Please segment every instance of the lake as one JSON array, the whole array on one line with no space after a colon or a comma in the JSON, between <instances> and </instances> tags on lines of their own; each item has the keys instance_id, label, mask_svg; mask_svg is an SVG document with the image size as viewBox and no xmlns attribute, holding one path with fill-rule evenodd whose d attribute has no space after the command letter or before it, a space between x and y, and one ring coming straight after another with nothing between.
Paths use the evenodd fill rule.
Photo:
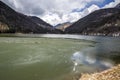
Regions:
<instances>
[{"instance_id":1,"label":"lake","mask_svg":"<svg viewBox=\"0 0 120 80\"><path fill-rule=\"evenodd\" d=\"M87 73L98 72L109 68L120 63L120 38L118 37L111 37L91 36L71 35L66 35L46 34L40 34L42 35L36 34L1 34L0 41L0 80L73 80L74 76L75 76L81 73Z\"/></svg>"}]
</instances>

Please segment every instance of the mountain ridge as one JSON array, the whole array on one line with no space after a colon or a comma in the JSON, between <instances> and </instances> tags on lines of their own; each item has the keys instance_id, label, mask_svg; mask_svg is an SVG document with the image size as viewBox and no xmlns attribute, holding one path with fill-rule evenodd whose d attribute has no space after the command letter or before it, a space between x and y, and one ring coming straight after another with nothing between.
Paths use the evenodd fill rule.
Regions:
<instances>
[{"instance_id":1,"label":"mountain ridge","mask_svg":"<svg viewBox=\"0 0 120 80\"><path fill-rule=\"evenodd\" d=\"M65 33L70 34L77 34L92 35L104 35L113 36L113 34L119 34L120 36L120 9L117 7L118 5L117 6L113 8L109 8L97 10L84 17L81 19L80 19L76 22L67 28L65 29Z\"/></svg>"},{"instance_id":2,"label":"mountain ridge","mask_svg":"<svg viewBox=\"0 0 120 80\"><path fill-rule=\"evenodd\" d=\"M55 26L55 28L60 30L65 31L66 28L73 24L74 23L68 22L64 22L66 23L62 23Z\"/></svg>"},{"instance_id":3,"label":"mountain ridge","mask_svg":"<svg viewBox=\"0 0 120 80\"><path fill-rule=\"evenodd\" d=\"M112 36L120 36L120 3L113 8L109 8L97 10L80 19L74 23L70 24L71 23L67 23L59 24L58 27L54 27L51 25L47 23L41 19L35 16L31 16L25 15L14 10L1 1L0 2L0 33L41 33L45 34L47 33L62 34L60 33L69 34L73 34L90 35L95 35Z\"/></svg>"},{"instance_id":4,"label":"mountain ridge","mask_svg":"<svg viewBox=\"0 0 120 80\"><path fill-rule=\"evenodd\" d=\"M18 12L14 10L1 1L0 2L0 26L1 24L0 28L0 32L3 33L60 33L62 32L58 30L53 28L54 27L49 24L40 19L40 18L32 16L28 16Z\"/></svg>"}]
</instances>

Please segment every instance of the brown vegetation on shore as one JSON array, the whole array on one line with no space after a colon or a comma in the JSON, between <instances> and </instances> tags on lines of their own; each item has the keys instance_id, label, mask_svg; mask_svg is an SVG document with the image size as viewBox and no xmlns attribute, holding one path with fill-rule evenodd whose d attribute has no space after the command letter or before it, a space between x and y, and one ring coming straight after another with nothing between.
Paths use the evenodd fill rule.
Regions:
<instances>
[{"instance_id":1,"label":"brown vegetation on shore","mask_svg":"<svg viewBox=\"0 0 120 80\"><path fill-rule=\"evenodd\" d=\"M99 73L89 74L82 74L81 78L78 80L120 80L120 63L119 65L112 68Z\"/></svg>"}]
</instances>

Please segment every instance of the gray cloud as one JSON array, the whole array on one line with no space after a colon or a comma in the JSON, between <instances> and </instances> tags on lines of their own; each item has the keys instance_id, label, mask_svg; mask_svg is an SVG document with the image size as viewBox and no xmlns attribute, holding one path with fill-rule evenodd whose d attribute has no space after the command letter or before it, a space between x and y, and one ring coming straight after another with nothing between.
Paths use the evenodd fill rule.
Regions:
<instances>
[{"instance_id":1,"label":"gray cloud","mask_svg":"<svg viewBox=\"0 0 120 80\"><path fill-rule=\"evenodd\" d=\"M17 11L25 14L27 14L31 15L29 14L34 15L40 15L44 14L45 10L41 8L39 4L40 2L37 0L31 0L33 1L28 0L24 1L26 0L1 0L4 2L9 5L9 6Z\"/></svg>"},{"instance_id":2,"label":"gray cloud","mask_svg":"<svg viewBox=\"0 0 120 80\"><path fill-rule=\"evenodd\" d=\"M93 11L97 9L99 9L99 7L98 6L94 4L87 8L86 7L86 6L88 3L97 2L101 3L106 0L1 0L4 2L17 11L18 11L25 14L30 15L38 16L39 17L51 24L54 25L59 24L57 23L69 22L67 21L71 22L75 21L83 17ZM116 5L114 4L120 2L120 0L114 0L116 1L111 3L111 4L105 6L109 7L108 6ZM75 9L82 9L85 8L82 12L71 12Z\"/></svg>"}]
</instances>

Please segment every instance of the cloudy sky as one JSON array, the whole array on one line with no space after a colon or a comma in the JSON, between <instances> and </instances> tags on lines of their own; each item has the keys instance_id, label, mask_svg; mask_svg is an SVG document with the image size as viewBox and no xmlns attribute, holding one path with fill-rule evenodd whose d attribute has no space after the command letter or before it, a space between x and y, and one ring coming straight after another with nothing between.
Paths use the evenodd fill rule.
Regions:
<instances>
[{"instance_id":1,"label":"cloudy sky","mask_svg":"<svg viewBox=\"0 0 120 80\"><path fill-rule=\"evenodd\" d=\"M37 16L44 20L45 21L51 24L51 25L55 25L61 23L68 22L72 22L76 21L81 18L94 11L95 10L101 9L102 8L106 8L113 7L119 3L120 3L120 0L1 0L4 2L17 11L18 11L27 15L33 16Z\"/></svg>"}]
</instances>

